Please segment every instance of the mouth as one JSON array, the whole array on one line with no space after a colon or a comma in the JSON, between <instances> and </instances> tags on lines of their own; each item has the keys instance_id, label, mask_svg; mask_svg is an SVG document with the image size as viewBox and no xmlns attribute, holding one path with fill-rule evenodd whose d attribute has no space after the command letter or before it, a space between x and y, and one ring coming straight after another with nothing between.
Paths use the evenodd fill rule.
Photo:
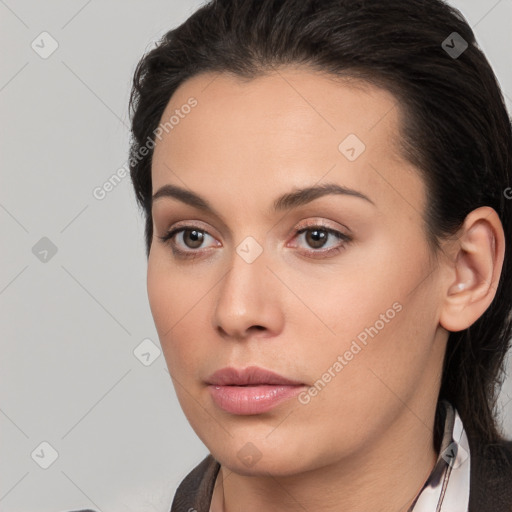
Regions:
<instances>
[{"instance_id":1,"label":"mouth","mask_svg":"<svg viewBox=\"0 0 512 512\"><path fill-rule=\"evenodd\" d=\"M261 384L257 385L228 385L222 386L210 385L208 386L212 399L219 408L226 412L237 415L250 415L261 414L271 410L283 402L296 396L307 387L303 385L270 385Z\"/></svg>"},{"instance_id":2,"label":"mouth","mask_svg":"<svg viewBox=\"0 0 512 512\"><path fill-rule=\"evenodd\" d=\"M261 414L272 409L281 403L294 397L306 388L306 384L297 380L290 379L269 370L255 366L250 366L241 370L231 367L224 368L213 373L206 381L211 396L215 404L224 411L236 415L248 415Z\"/></svg>"}]
</instances>

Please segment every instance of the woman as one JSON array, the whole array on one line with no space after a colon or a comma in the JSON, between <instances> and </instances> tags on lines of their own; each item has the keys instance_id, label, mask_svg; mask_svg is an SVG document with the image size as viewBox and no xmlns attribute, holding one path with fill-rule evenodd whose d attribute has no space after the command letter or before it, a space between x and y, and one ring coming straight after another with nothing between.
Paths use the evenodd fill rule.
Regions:
<instances>
[{"instance_id":1,"label":"woman","mask_svg":"<svg viewBox=\"0 0 512 512\"><path fill-rule=\"evenodd\" d=\"M227 512L242 511L512 511L512 447L497 426L495 405L511 331L512 258L511 187L512 128L495 75L461 14L439 0L217 0L204 5L179 27L171 31L138 63L132 93L131 177L146 220L147 281L150 306L177 395L188 421L211 453L180 483L170 511Z\"/></svg>"}]
</instances>

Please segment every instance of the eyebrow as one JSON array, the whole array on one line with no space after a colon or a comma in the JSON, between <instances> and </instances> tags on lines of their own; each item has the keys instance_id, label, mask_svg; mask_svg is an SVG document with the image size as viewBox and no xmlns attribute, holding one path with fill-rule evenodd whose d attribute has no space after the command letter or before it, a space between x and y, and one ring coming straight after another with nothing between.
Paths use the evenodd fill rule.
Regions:
<instances>
[{"instance_id":1,"label":"eyebrow","mask_svg":"<svg viewBox=\"0 0 512 512\"><path fill-rule=\"evenodd\" d=\"M325 184L301 188L282 195L275 200L273 204L273 212L279 212L295 208L303 205L323 196L336 194L357 197L375 205L371 199L359 191L332 183ZM163 197L167 197L176 199L200 210L219 216L218 214L208 201L192 191L173 185L168 184L161 187L152 197L153 202Z\"/></svg>"}]
</instances>

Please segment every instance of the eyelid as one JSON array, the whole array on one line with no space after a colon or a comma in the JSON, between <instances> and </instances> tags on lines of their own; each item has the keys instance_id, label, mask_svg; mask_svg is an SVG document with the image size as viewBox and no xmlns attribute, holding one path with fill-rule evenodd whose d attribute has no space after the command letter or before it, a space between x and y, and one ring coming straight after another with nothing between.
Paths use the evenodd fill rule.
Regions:
<instances>
[{"instance_id":1,"label":"eyelid","mask_svg":"<svg viewBox=\"0 0 512 512\"><path fill-rule=\"evenodd\" d=\"M162 243L171 248L174 257L184 260L192 260L203 257L205 253L211 253L211 247L194 250L195 249L184 249L180 248L174 239L179 234L189 230L197 230L212 238L216 243L217 248L222 245L210 231L204 228L201 221L193 220L189 220L187 221L181 221L174 224L169 228L168 228L163 236L157 236L161 241Z\"/></svg>"},{"instance_id":2,"label":"eyelid","mask_svg":"<svg viewBox=\"0 0 512 512\"><path fill-rule=\"evenodd\" d=\"M158 237L161 238L168 238L169 234L173 232L173 237L178 231L185 230L197 230L203 232L218 241L218 236L212 232L213 230L210 229L210 227L206 227L206 224L201 221L192 219L190 220L177 222L167 229L165 231L164 237Z\"/></svg>"},{"instance_id":3,"label":"eyelid","mask_svg":"<svg viewBox=\"0 0 512 512\"><path fill-rule=\"evenodd\" d=\"M292 244L288 243L287 246L297 250L301 246L295 241L306 231L318 228L327 232L330 236L336 238L337 242L335 246L327 248L317 248L319 249L301 247L297 252L310 258L317 259L326 259L334 256L346 249L347 245L353 242L354 237L350 229L344 226L345 230L339 228L335 228L322 219L307 220L302 226L295 226L293 230L294 231L293 242Z\"/></svg>"},{"instance_id":4,"label":"eyelid","mask_svg":"<svg viewBox=\"0 0 512 512\"><path fill-rule=\"evenodd\" d=\"M204 231L210 234L210 228L207 224L202 221L194 219L183 221L179 221L173 224L167 231L175 230L181 227L186 228L196 228L199 230Z\"/></svg>"},{"instance_id":5,"label":"eyelid","mask_svg":"<svg viewBox=\"0 0 512 512\"><path fill-rule=\"evenodd\" d=\"M310 228L319 227L323 228L327 230L339 232L349 237L353 237L352 231L346 226L342 224L336 223L338 227L332 225L327 221L323 219L320 218L316 219L309 219L305 221L294 226L291 233L297 233L306 229Z\"/></svg>"}]
</instances>

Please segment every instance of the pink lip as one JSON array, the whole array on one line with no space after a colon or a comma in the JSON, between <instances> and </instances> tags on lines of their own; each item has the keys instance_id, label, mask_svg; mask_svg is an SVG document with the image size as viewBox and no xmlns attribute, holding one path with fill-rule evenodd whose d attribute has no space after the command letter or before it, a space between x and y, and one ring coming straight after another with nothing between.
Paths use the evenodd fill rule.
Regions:
<instances>
[{"instance_id":1,"label":"pink lip","mask_svg":"<svg viewBox=\"0 0 512 512\"><path fill-rule=\"evenodd\" d=\"M208 388L213 399L218 406L225 411L233 414L242 415L251 415L263 413L275 407L280 403L295 396L305 388L305 386L294 385L294 386L271 385L249 386L221 386L209 385Z\"/></svg>"},{"instance_id":2,"label":"pink lip","mask_svg":"<svg viewBox=\"0 0 512 512\"><path fill-rule=\"evenodd\" d=\"M274 372L255 366L251 366L241 370L228 367L215 372L206 380L212 398L219 407L229 413L241 415L261 414L275 407L280 403L295 396L306 387L304 383L286 378Z\"/></svg>"},{"instance_id":3,"label":"pink lip","mask_svg":"<svg viewBox=\"0 0 512 512\"><path fill-rule=\"evenodd\" d=\"M207 384L211 384L219 386L233 385L235 386L258 385L268 384L269 385L280 385L291 386L304 385L304 383L286 378L276 373L257 366L250 366L239 370L232 367L226 367L215 372L206 379Z\"/></svg>"}]
</instances>

